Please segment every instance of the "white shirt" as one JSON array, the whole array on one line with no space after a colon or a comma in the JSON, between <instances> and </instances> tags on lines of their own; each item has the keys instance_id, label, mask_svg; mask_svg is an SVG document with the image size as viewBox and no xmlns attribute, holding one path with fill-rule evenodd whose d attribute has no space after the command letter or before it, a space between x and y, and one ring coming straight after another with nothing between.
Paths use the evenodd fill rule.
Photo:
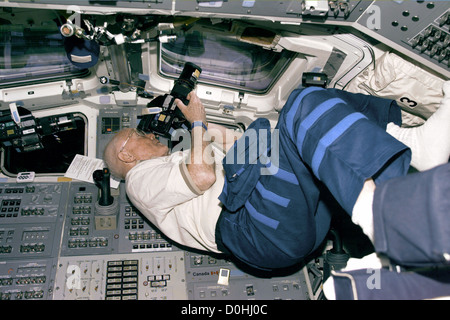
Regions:
<instances>
[{"instance_id":1,"label":"white shirt","mask_svg":"<svg viewBox=\"0 0 450 320\"><path fill-rule=\"evenodd\" d=\"M215 240L215 228L222 209L218 198L223 189L224 181L224 172L222 164L223 154L214 147L216 166L216 181L209 189L202 193L195 185L186 167L186 160L189 155L189 150L176 152L170 155L141 162L129 171L126 177L126 190L129 198L135 207L145 216L165 235L177 243L196 249L219 252Z\"/></svg>"}]
</instances>

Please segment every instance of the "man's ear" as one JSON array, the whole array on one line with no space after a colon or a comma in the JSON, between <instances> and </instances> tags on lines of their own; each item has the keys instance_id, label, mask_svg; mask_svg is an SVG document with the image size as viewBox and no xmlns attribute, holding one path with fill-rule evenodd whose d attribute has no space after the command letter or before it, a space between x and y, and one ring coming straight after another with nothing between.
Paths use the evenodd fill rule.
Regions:
<instances>
[{"instance_id":1,"label":"man's ear","mask_svg":"<svg viewBox=\"0 0 450 320\"><path fill-rule=\"evenodd\" d=\"M131 163L136 161L136 160L135 156L128 152L129 151L123 150L118 155L119 160L120 160L125 163Z\"/></svg>"}]
</instances>

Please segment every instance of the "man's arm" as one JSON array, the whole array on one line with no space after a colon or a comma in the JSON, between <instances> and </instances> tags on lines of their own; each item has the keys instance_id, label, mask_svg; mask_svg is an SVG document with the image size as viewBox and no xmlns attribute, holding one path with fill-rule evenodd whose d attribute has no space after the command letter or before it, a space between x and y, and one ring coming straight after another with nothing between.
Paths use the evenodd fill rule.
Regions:
<instances>
[{"instance_id":1,"label":"man's arm","mask_svg":"<svg viewBox=\"0 0 450 320\"><path fill-rule=\"evenodd\" d=\"M230 129L226 127L218 124L210 123L208 125L208 131L211 137L212 141L223 147L222 148L225 153L233 146L234 142L240 138L244 133L236 130Z\"/></svg>"},{"instance_id":2,"label":"man's arm","mask_svg":"<svg viewBox=\"0 0 450 320\"><path fill-rule=\"evenodd\" d=\"M215 181L215 168L214 155L211 148L208 147L211 142L204 127L200 125L192 128L191 135L191 148L190 159L186 165L193 181L201 191L205 191L210 188ZM181 100L177 99L174 101L190 123L201 122L207 126L205 109L195 92L191 92L187 97L190 103L186 106Z\"/></svg>"}]
</instances>

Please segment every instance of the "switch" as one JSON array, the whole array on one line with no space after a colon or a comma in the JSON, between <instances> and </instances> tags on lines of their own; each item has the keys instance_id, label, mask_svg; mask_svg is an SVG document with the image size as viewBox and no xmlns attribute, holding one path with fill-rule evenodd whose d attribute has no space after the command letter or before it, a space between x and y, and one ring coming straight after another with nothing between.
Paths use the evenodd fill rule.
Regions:
<instances>
[{"instance_id":1,"label":"switch","mask_svg":"<svg viewBox=\"0 0 450 320\"><path fill-rule=\"evenodd\" d=\"M247 286L246 287L246 292L247 296L254 296L255 294L254 287L251 285Z\"/></svg>"}]
</instances>

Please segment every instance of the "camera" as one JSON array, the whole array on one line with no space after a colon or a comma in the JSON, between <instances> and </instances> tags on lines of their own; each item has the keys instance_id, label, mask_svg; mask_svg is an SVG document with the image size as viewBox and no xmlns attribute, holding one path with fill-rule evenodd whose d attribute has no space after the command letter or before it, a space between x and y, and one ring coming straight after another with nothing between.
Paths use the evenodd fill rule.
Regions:
<instances>
[{"instance_id":1,"label":"camera","mask_svg":"<svg viewBox=\"0 0 450 320\"><path fill-rule=\"evenodd\" d=\"M138 129L148 133L153 133L158 136L170 139L172 131L181 128L190 130L190 126L184 116L175 103L176 98L180 99L183 103L188 104L187 96L195 87L202 70L196 65L187 61L179 77L175 82L170 94L166 94L162 96L157 97L147 104L147 108L161 107L162 111L160 113L147 115L142 116L140 123L139 121Z\"/></svg>"}]
</instances>

